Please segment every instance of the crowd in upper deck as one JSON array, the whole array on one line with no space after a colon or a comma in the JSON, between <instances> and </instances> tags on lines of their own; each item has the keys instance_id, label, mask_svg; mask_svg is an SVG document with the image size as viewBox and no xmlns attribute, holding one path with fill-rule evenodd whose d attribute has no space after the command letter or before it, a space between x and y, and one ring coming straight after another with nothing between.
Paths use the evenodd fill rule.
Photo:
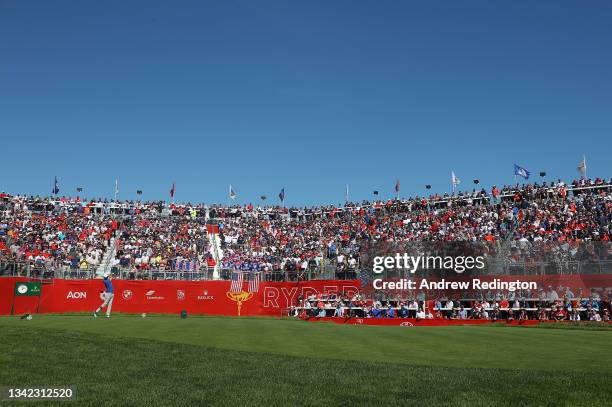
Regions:
<instances>
[{"instance_id":1,"label":"crowd in upper deck","mask_svg":"<svg viewBox=\"0 0 612 407\"><path fill-rule=\"evenodd\" d=\"M317 269L324 262L332 263L341 270L356 270L359 266L361 249L365 243L379 241L401 243L417 241L484 242L512 241L518 249L539 243L554 242L567 243L568 253L577 242L610 241L612 218L612 182L597 179L575 181L569 185L559 182L477 190L452 196L445 195L349 203L343 207L288 208L279 206L165 205L161 203L119 202L62 197L31 197L0 193L0 260L29 262L41 265L64 265L74 268L91 268L100 264L111 243L115 245L113 266L130 269L195 270L221 262L222 267L249 271L284 270L294 272ZM218 246L209 234L218 231Z\"/></svg>"}]
</instances>

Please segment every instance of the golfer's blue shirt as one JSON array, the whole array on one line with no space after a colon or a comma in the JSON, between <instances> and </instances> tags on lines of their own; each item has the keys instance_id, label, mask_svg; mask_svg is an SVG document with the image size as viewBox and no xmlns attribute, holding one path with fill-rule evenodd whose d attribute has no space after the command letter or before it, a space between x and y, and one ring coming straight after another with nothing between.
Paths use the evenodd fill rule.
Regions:
<instances>
[{"instance_id":1,"label":"golfer's blue shirt","mask_svg":"<svg viewBox=\"0 0 612 407\"><path fill-rule=\"evenodd\" d=\"M105 286L105 291L108 293L113 293L113 288L111 280L107 278L106 277L103 281Z\"/></svg>"}]
</instances>

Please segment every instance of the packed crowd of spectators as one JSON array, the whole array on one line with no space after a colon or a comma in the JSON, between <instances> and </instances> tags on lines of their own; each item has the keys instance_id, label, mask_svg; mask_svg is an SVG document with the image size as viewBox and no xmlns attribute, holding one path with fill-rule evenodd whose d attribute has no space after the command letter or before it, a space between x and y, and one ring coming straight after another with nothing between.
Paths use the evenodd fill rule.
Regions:
<instances>
[{"instance_id":1,"label":"packed crowd of spectators","mask_svg":"<svg viewBox=\"0 0 612 407\"><path fill-rule=\"evenodd\" d=\"M535 292L514 292L500 291L478 294L475 299L464 295L429 297L424 291L412 292L393 298L370 297L362 294L347 295L335 293L313 294L305 298L300 295L288 311L289 316L304 318L341 317L384 318L449 319L465 320L470 319L498 321L527 320L554 321L599 321L609 322L612 311L612 291L584 293L566 286L554 287L550 285Z\"/></svg>"},{"instance_id":2,"label":"packed crowd of spectators","mask_svg":"<svg viewBox=\"0 0 612 407\"><path fill-rule=\"evenodd\" d=\"M76 205L66 211L58 210L48 199L17 197L10 197L4 194L0 198L0 261L29 262L37 266L51 267L61 263L71 267L83 269L99 265L112 237L118 227L118 222L106 215L94 216L88 212L88 208Z\"/></svg>"},{"instance_id":3,"label":"packed crowd of spectators","mask_svg":"<svg viewBox=\"0 0 612 407\"><path fill-rule=\"evenodd\" d=\"M147 270L161 270L198 271L202 265L214 265L207 240L206 223L199 219L188 217L156 217L144 218L136 216L124 220L117 241L116 255L112 265L128 269Z\"/></svg>"},{"instance_id":4,"label":"packed crowd of spectators","mask_svg":"<svg viewBox=\"0 0 612 407\"><path fill-rule=\"evenodd\" d=\"M223 268L251 271L285 271L293 273L322 270L326 264L343 271L352 272L359 270L362 247L373 242L409 243L414 242L489 242L512 241L514 255L541 243L562 242L568 255L576 255L575 242L609 242L611 237L612 209L611 182L598 179L575 181L569 185L559 182L477 190L452 196L444 195L347 204L343 207L325 206L310 208L290 208L275 206L166 205L162 203L120 202L61 197L31 197L0 194L0 261L23 261L44 265L59 264L74 268L96 267L100 263L112 240L115 255L111 262L114 267L139 270L197 270L220 263ZM608 259L612 253L590 252L587 256ZM218 234L211 240L211 225Z\"/></svg>"}]
</instances>

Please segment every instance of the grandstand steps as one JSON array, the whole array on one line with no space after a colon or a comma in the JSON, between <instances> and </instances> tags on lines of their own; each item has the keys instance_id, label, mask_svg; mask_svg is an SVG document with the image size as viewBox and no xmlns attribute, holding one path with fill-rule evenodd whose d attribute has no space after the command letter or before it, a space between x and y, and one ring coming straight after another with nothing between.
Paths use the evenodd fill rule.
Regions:
<instances>
[{"instance_id":1,"label":"grandstand steps","mask_svg":"<svg viewBox=\"0 0 612 407\"><path fill-rule=\"evenodd\" d=\"M215 233L210 233L207 235L209 243L209 250L212 254L215 264L213 272L213 279L216 280L220 279L220 275L221 263L224 256L223 254L223 250L221 247L221 241L219 235Z\"/></svg>"}]
</instances>

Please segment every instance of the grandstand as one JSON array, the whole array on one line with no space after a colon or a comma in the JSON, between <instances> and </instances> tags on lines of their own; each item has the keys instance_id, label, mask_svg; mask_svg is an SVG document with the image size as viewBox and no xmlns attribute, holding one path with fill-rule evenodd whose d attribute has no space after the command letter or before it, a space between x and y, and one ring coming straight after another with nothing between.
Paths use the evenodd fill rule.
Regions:
<instances>
[{"instance_id":1,"label":"grandstand","mask_svg":"<svg viewBox=\"0 0 612 407\"><path fill-rule=\"evenodd\" d=\"M29 197L2 193L0 197L0 274L5 276L50 279L91 279L107 271L124 280L223 281L238 273L261 282L360 281L361 294L354 298L340 292L326 297L298 297L286 305L287 314L305 317L353 316L381 318L416 317L419 310L429 317L461 319L609 319L609 286L595 287L584 283L586 275L612 276L612 251L609 246L612 217L612 183L598 179L523 185L445 195L347 204L343 207L290 208L275 206L236 206L147 203L124 201L90 200L66 197ZM484 277L530 275L540 279L540 293L531 290L507 291L404 291L397 293L373 289L370 259L372 250L380 252L399 252L408 250L462 253L477 251L486 257L486 268L476 273ZM384 273L386 278L405 279L406 273ZM430 277L447 278L442 270L430 270ZM572 275L573 280L559 280L562 275Z\"/></svg>"},{"instance_id":2,"label":"grandstand","mask_svg":"<svg viewBox=\"0 0 612 407\"><path fill-rule=\"evenodd\" d=\"M598 178L571 183L529 184L516 188L493 189L424 198L352 203L344 207L324 206L313 208L234 206L146 203L126 201L89 200L65 197L28 197L3 193L0 197L0 258L5 264L10 262L48 271L65 270L99 270L109 267L118 272L166 271L171 272L204 272L211 278L223 278L207 269L237 269L247 271L284 272L294 277L307 278L329 270L330 264L339 272L356 272L361 260L359 255L363 242L381 241L400 242L429 241L506 241L553 242L610 241L611 183Z\"/></svg>"}]
</instances>

